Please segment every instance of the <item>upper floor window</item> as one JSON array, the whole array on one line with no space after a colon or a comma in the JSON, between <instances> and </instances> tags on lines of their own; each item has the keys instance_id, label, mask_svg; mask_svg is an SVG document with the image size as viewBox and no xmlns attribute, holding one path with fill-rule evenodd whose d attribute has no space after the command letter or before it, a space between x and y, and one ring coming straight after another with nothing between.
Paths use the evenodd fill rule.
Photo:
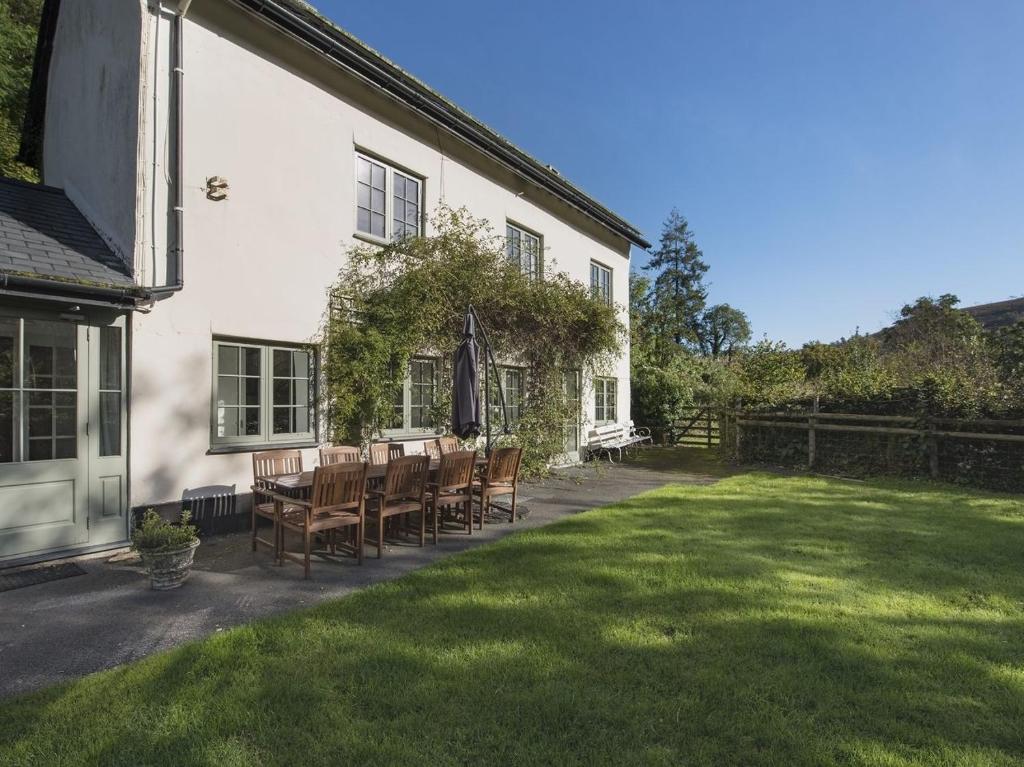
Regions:
<instances>
[{"instance_id":1,"label":"upper floor window","mask_svg":"<svg viewBox=\"0 0 1024 767\"><path fill-rule=\"evenodd\" d=\"M506 235L506 253L509 260L519 265L522 272L532 279L540 278L542 274L542 256L541 237L507 222Z\"/></svg>"},{"instance_id":2,"label":"upper floor window","mask_svg":"<svg viewBox=\"0 0 1024 767\"><path fill-rule=\"evenodd\" d=\"M612 270L592 260L590 269L591 271L591 292L594 297L598 298L611 307L613 302L612 289Z\"/></svg>"},{"instance_id":3,"label":"upper floor window","mask_svg":"<svg viewBox=\"0 0 1024 767\"><path fill-rule=\"evenodd\" d=\"M356 154L356 232L381 240L396 240L420 234L422 198L422 180L373 158Z\"/></svg>"},{"instance_id":4,"label":"upper floor window","mask_svg":"<svg viewBox=\"0 0 1024 767\"><path fill-rule=\"evenodd\" d=\"M276 442L308 441L314 439L314 360L312 350L261 343L214 340L213 395L211 442L214 446L237 444L268 444Z\"/></svg>"}]
</instances>

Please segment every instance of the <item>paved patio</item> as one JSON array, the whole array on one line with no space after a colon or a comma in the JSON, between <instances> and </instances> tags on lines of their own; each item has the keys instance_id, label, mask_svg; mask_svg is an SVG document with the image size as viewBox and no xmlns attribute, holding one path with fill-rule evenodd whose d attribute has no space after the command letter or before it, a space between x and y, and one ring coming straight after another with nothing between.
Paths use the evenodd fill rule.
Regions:
<instances>
[{"instance_id":1,"label":"paved patio","mask_svg":"<svg viewBox=\"0 0 1024 767\"><path fill-rule=\"evenodd\" d=\"M301 566L289 564L277 568L266 551L252 553L248 533L207 537L199 548L191 580L180 590L162 593L151 591L143 571L136 563L105 558L80 560L86 575L0 593L0 698L26 692L105 669L265 616L312 605L326 599L340 597L372 584L390 580L442 558L523 530L533 528L670 483L709 483L715 478L709 474L678 469L676 457L665 452L666 460L644 461L642 465L597 465L565 470L544 481L521 485L520 497L529 514L514 525L503 523L488 524L471 536L460 532L443 535L437 546L391 545L381 560L369 556L361 568L351 559L314 559L312 581L303 580Z\"/></svg>"}]
</instances>

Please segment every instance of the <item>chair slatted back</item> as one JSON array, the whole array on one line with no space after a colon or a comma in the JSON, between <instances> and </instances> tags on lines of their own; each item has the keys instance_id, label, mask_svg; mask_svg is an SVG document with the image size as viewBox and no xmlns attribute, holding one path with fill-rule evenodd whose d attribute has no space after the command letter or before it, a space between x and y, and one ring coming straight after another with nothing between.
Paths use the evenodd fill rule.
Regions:
<instances>
[{"instance_id":1,"label":"chair slatted back","mask_svg":"<svg viewBox=\"0 0 1024 767\"><path fill-rule=\"evenodd\" d=\"M370 444L370 463L373 465L384 465L396 458L404 456L404 444L400 442L382 442Z\"/></svg>"},{"instance_id":2,"label":"chair slatted back","mask_svg":"<svg viewBox=\"0 0 1024 767\"><path fill-rule=\"evenodd\" d=\"M424 496L425 488L428 477L430 458L424 455L396 457L388 463L383 490L385 502L394 499L405 499L421 501Z\"/></svg>"},{"instance_id":3,"label":"chair slatted back","mask_svg":"<svg viewBox=\"0 0 1024 767\"><path fill-rule=\"evenodd\" d=\"M424 452L432 461L439 460L441 457L442 453L439 439L432 439L424 442Z\"/></svg>"},{"instance_id":4,"label":"chair slatted back","mask_svg":"<svg viewBox=\"0 0 1024 767\"><path fill-rule=\"evenodd\" d=\"M468 488L472 483L476 459L476 452L471 450L446 453L441 457L437 473L437 486L442 491L449 491L460 492Z\"/></svg>"},{"instance_id":5,"label":"chair slatted back","mask_svg":"<svg viewBox=\"0 0 1024 767\"><path fill-rule=\"evenodd\" d=\"M459 451L459 443L457 438L453 436L443 436L438 439L441 455Z\"/></svg>"},{"instance_id":6,"label":"chair slatted back","mask_svg":"<svg viewBox=\"0 0 1024 767\"><path fill-rule=\"evenodd\" d=\"M368 463L360 461L358 462L341 462L315 468L311 496L312 512L321 511L362 510L366 491Z\"/></svg>"},{"instance_id":7,"label":"chair slatted back","mask_svg":"<svg viewBox=\"0 0 1024 767\"><path fill-rule=\"evenodd\" d=\"M333 446L321 448L319 452L321 466L332 465L336 463L341 463L358 462L361 460L359 448L348 446Z\"/></svg>"},{"instance_id":8,"label":"chair slatted back","mask_svg":"<svg viewBox=\"0 0 1024 767\"><path fill-rule=\"evenodd\" d=\"M509 447L495 450L491 455L488 462L486 476L488 485L513 485L517 483L522 454L522 448Z\"/></svg>"},{"instance_id":9,"label":"chair slatted back","mask_svg":"<svg viewBox=\"0 0 1024 767\"><path fill-rule=\"evenodd\" d=\"M256 452L252 454L254 484L260 488L266 484L263 479L277 475L302 473L302 454L300 450L290 449L288 450L276 450Z\"/></svg>"}]
</instances>

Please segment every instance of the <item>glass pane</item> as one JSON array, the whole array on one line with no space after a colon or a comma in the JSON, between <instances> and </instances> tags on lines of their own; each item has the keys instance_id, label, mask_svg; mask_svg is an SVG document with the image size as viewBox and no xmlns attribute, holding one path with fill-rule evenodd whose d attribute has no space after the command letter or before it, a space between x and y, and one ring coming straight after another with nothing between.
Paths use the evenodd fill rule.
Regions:
<instances>
[{"instance_id":1,"label":"glass pane","mask_svg":"<svg viewBox=\"0 0 1024 767\"><path fill-rule=\"evenodd\" d=\"M245 435L252 436L260 434L260 408L248 407L244 409L244 423Z\"/></svg>"},{"instance_id":2,"label":"glass pane","mask_svg":"<svg viewBox=\"0 0 1024 767\"><path fill-rule=\"evenodd\" d=\"M286 350L275 349L273 352L273 375L277 377L289 377L292 373L292 368L291 361L292 355L290 351Z\"/></svg>"},{"instance_id":3,"label":"glass pane","mask_svg":"<svg viewBox=\"0 0 1024 767\"><path fill-rule=\"evenodd\" d=\"M77 454L77 441L73 438L65 438L55 440L55 452L54 456L56 459L75 458Z\"/></svg>"},{"instance_id":4,"label":"glass pane","mask_svg":"<svg viewBox=\"0 0 1024 767\"><path fill-rule=\"evenodd\" d=\"M239 418L238 409L229 407L228 408L220 407L217 411L217 437L231 437L238 436L238 428Z\"/></svg>"},{"instance_id":5,"label":"glass pane","mask_svg":"<svg viewBox=\"0 0 1024 767\"><path fill-rule=\"evenodd\" d=\"M218 405L235 405L239 404L239 378L232 376L218 376L218 390L217 397Z\"/></svg>"},{"instance_id":6,"label":"glass pane","mask_svg":"<svg viewBox=\"0 0 1024 767\"><path fill-rule=\"evenodd\" d=\"M301 378L308 378L310 373L310 353L303 351L295 351L293 354L293 371L295 376Z\"/></svg>"},{"instance_id":7,"label":"glass pane","mask_svg":"<svg viewBox=\"0 0 1024 767\"><path fill-rule=\"evenodd\" d=\"M257 378L244 378L245 400L245 405L260 405L260 389L261 379Z\"/></svg>"},{"instance_id":8,"label":"glass pane","mask_svg":"<svg viewBox=\"0 0 1024 767\"><path fill-rule=\"evenodd\" d=\"M360 208L357 211L357 230L368 234L370 230L370 213L368 209Z\"/></svg>"},{"instance_id":9,"label":"glass pane","mask_svg":"<svg viewBox=\"0 0 1024 767\"><path fill-rule=\"evenodd\" d=\"M28 419L29 433L32 437L47 437L52 436L53 420L53 409L49 407L29 407Z\"/></svg>"},{"instance_id":10,"label":"glass pane","mask_svg":"<svg viewBox=\"0 0 1024 767\"><path fill-rule=\"evenodd\" d=\"M273 411L273 430L274 434L281 434L292 433L291 422L291 408L281 407L276 407Z\"/></svg>"},{"instance_id":11,"label":"glass pane","mask_svg":"<svg viewBox=\"0 0 1024 767\"><path fill-rule=\"evenodd\" d=\"M371 166L370 162L363 158L357 158L357 178L360 183L369 184L371 179Z\"/></svg>"},{"instance_id":12,"label":"glass pane","mask_svg":"<svg viewBox=\"0 0 1024 767\"><path fill-rule=\"evenodd\" d=\"M384 167L375 163L370 163L371 167L371 186L377 189L383 190L385 186L385 171Z\"/></svg>"},{"instance_id":13,"label":"glass pane","mask_svg":"<svg viewBox=\"0 0 1024 767\"><path fill-rule=\"evenodd\" d=\"M394 173L394 189L393 194L396 200L404 200L406 185L406 178L402 175L398 173Z\"/></svg>"},{"instance_id":14,"label":"glass pane","mask_svg":"<svg viewBox=\"0 0 1024 767\"><path fill-rule=\"evenodd\" d=\"M74 436L76 432L75 409L66 407L62 408L55 408L54 429L55 436Z\"/></svg>"},{"instance_id":15,"label":"glass pane","mask_svg":"<svg viewBox=\"0 0 1024 767\"><path fill-rule=\"evenodd\" d=\"M370 208L373 213L383 213L385 209L385 200L384 191L382 190L373 189L371 192L371 201Z\"/></svg>"},{"instance_id":16,"label":"glass pane","mask_svg":"<svg viewBox=\"0 0 1024 767\"><path fill-rule=\"evenodd\" d=\"M306 407L297 407L293 409L294 415L294 431L297 433L305 433L311 431L309 421L309 409Z\"/></svg>"},{"instance_id":17,"label":"glass pane","mask_svg":"<svg viewBox=\"0 0 1024 767\"><path fill-rule=\"evenodd\" d=\"M16 392L10 391L0 391L0 464L14 461L14 447L16 443L15 426L15 412Z\"/></svg>"},{"instance_id":18,"label":"glass pane","mask_svg":"<svg viewBox=\"0 0 1024 767\"><path fill-rule=\"evenodd\" d=\"M273 383L273 405L278 406L292 404L292 400L291 379L275 379Z\"/></svg>"},{"instance_id":19,"label":"glass pane","mask_svg":"<svg viewBox=\"0 0 1024 767\"><path fill-rule=\"evenodd\" d=\"M382 214L374 213L371 216L370 234L380 237L385 237L385 219Z\"/></svg>"},{"instance_id":20,"label":"glass pane","mask_svg":"<svg viewBox=\"0 0 1024 767\"><path fill-rule=\"evenodd\" d=\"M370 205L370 186L363 184L357 184L357 207L366 208L368 209Z\"/></svg>"},{"instance_id":21,"label":"glass pane","mask_svg":"<svg viewBox=\"0 0 1024 767\"><path fill-rule=\"evenodd\" d=\"M410 202L418 205L419 201L419 190L420 182L414 179L408 178L406 180L405 199Z\"/></svg>"},{"instance_id":22,"label":"glass pane","mask_svg":"<svg viewBox=\"0 0 1024 767\"><path fill-rule=\"evenodd\" d=\"M0 319L0 388L14 388L17 383L17 355L18 321L11 319Z\"/></svg>"},{"instance_id":23,"label":"glass pane","mask_svg":"<svg viewBox=\"0 0 1024 767\"><path fill-rule=\"evenodd\" d=\"M307 380L303 379L294 380L293 396L294 396L293 402L295 405L306 406L310 405L309 388L309 384Z\"/></svg>"},{"instance_id":24,"label":"glass pane","mask_svg":"<svg viewBox=\"0 0 1024 767\"><path fill-rule=\"evenodd\" d=\"M261 348L246 347L243 351L243 356L244 364L242 372L246 375L253 376L259 376L261 369Z\"/></svg>"},{"instance_id":25,"label":"glass pane","mask_svg":"<svg viewBox=\"0 0 1024 767\"><path fill-rule=\"evenodd\" d=\"M32 461L37 460L50 460L53 456L53 442L49 439L44 439L40 440L29 440L28 460Z\"/></svg>"},{"instance_id":26,"label":"glass pane","mask_svg":"<svg viewBox=\"0 0 1024 767\"><path fill-rule=\"evenodd\" d=\"M100 429L99 456L111 456L120 455L121 451L121 394L117 392L100 392L99 397L99 409Z\"/></svg>"},{"instance_id":27,"label":"glass pane","mask_svg":"<svg viewBox=\"0 0 1024 767\"><path fill-rule=\"evenodd\" d=\"M99 388L103 390L121 390L121 329L117 327L101 327L100 332L99 347L100 358L99 373L100 377Z\"/></svg>"},{"instance_id":28,"label":"glass pane","mask_svg":"<svg viewBox=\"0 0 1024 767\"><path fill-rule=\"evenodd\" d=\"M221 345L218 348L218 373L223 374L235 375L239 373L239 347L235 346Z\"/></svg>"}]
</instances>

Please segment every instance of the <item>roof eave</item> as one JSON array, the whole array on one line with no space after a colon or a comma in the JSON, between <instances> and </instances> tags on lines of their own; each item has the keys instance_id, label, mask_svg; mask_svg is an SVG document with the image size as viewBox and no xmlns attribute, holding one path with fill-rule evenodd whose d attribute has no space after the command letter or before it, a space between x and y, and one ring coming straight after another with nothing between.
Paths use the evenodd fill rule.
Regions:
<instances>
[{"instance_id":1,"label":"roof eave","mask_svg":"<svg viewBox=\"0 0 1024 767\"><path fill-rule=\"evenodd\" d=\"M483 152L513 172L546 190L585 215L630 242L644 249L652 247L638 229L614 214L542 164L499 136L376 52L330 27L319 28L308 20L292 5L274 0L230 0L290 36L298 40L360 80L374 86L431 122ZM327 21L318 15L313 15L321 24Z\"/></svg>"}]
</instances>

